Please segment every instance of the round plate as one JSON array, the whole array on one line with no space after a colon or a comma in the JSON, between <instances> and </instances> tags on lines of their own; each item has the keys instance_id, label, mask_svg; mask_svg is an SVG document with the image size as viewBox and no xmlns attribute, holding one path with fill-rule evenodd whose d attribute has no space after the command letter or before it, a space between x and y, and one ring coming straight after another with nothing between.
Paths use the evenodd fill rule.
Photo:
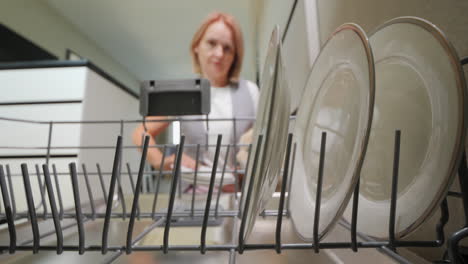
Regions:
<instances>
[{"instance_id":1,"label":"round plate","mask_svg":"<svg viewBox=\"0 0 468 264\"><path fill-rule=\"evenodd\" d=\"M356 24L344 24L335 31L322 49L315 62L307 81L297 115L294 136L297 149L289 203L292 221L297 232L304 240L309 241L313 240L313 233L318 170L322 131L327 133L321 201L318 235L321 239L331 228L344 211L357 181L364 157L370 132L374 99L374 67L372 53L365 32Z\"/></svg>"},{"instance_id":2,"label":"round plate","mask_svg":"<svg viewBox=\"0 0 468 264\"><path fill-rule=\"evenodd\" d=\"M212 171L212 167L204 165L200 165L197 172L197 184L205 185L209 185L211 180ZM218 171L215 176L215 186L218 187L222 180L223 185L231 184L235 184L234 174L229 172L224 172L224 177L222 171ZM181 165L181 179L185 182L191 184L194 182L195 173L194 169L188 168Z\"/></svg>"},{"instance_id":3,"label":"round plate","mask_svg":"<svg viewBox=\"0 0 468 264\"><path fill-rule=\"evenodd\" d=\"M401 141L395 229L396 237L403 237L419 226L437 207L446 194L457 168L462 151L466 123L465 92L465 82L458 56L441 31L432 24L419 18L403 17L389 21L378 28L369 38L374 54L376 74L376 94L373 123L366 157L361 173L357 228L361 232L376 238L387 238L388 234L395 130L401 130ZM351 207L345 213L346 220L351 221Z\"/></svg>"},{"instance_id":4,"label":"round plate","mask_svg":"<svg viewBox=\"0 0 468 264\"><path fill-rule=\"evenodd\" d=\"M266 204L271 198L277 183L283 163L289 126L290 92L287 86L287 81L283 64L282 51L280 40L279 27L275 26L269 44L262 76L259 104L254 130L254 140L249 158L243 193L241 203L241 210L244 210L247 202L248 207L247 211L243 212L246 223L246 227L243 234L245 240L251 232L258 214L264 210ZM256 153L259 135L263 135L263 140L258 153ZM247 201L247 192L252 181L252 190L250 199ZM258 154L258 160L254 169L254 159Z\"/></svg>"}]
</instances>

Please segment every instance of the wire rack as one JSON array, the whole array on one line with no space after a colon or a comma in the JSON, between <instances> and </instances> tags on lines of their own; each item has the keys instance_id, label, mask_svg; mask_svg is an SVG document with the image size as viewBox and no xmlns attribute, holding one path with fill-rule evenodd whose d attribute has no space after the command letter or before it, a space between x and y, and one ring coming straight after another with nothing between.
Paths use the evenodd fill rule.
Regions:
<instances>
[{"instance_id":1,"label":"wire rack","mask_svg":"<svg viewBox=\"0 0 468 264\"><path fill-rule=\"evenodd\" d=\"M274 243L256 244L246 243L242 235L247 223L246 213L249 203L243 208L239 208L239 196L244 196L248 201L252 195L254 177L250 177L250 184L243 183L239 191L232 194L235 204L233 209L224 209L220 204L221 187L226 170L223 166L221 181L218 187L215 181L221 147L236 149L241 145L221 145L222 134L218 136L215 151L214 163L203 209L195 208L197 177L197 169L194 173L190 205L185 211L174 208L175 201L181 196L181 158L185 148L192 147L200 149L200 145L194 146L187 146L183 135L177 145L169 144L149 146L149 137L145 137L140 158L138 170L133 170L127 162L126 173L122 171L122 149L137 147L122 145L122 135L117 137L114 149L112 172L101 172L100 163L96 164L97 173L88 173L86 165L82 165L82 173L78 172L76 163L70 163L68 172L59 172L54 164L50 164L52 130L53 125L74 123L87 124L137 124L142 120L41 122L6 118L2 121L27 122L50 126L45 164L35 166L38 187L40 191L39 196L33 194L30 174L27 164L21 164L21 174L12 174L8 164L0 165L0 183L4 211L0 212L1 225L8 227L9 243L0 246L1 254L14 254L20 251L37 253L41 251L55 251L58 255L68 250L82 254L93 251L109 254L108 263L112 262L123 254L130 254L136 251L161 251L165 254L171 251L197 251L203 254L209 251L222 251L229 252L229 263L235 263L237 254L242 254L246 251L259 250L272 250L279 254L286 250L307 249L319 253L321 249L349 249L356 252L363 248L375 248L390 256L399 263L410 263L396 252L399 247L441 247L446 244L444 231L449 215L446 198L440 205L441 217L435 228L436 240L426 241L401 241L395 238L395 224L401 132L395 130L395 137L391 200L389 215L388 240L382 241L375 241L357 232L359 181L354 191L354 198L351 202L353 210L351 224L339 222L349 230L349 240L329 242L323 242L319 240L318 228L320 219L320 210L315 211L315 221L310 225L313 230L313 243L282 243L282 225L289 217L287 195L290 191L295 157L295 148L292 133L288 137L286 155L282 172L282 177L278 208L274 210L264 210L261 216L276 219ZM448 256L440 262L447 263L461 263L458 242L468 236L468 187L466 158L464 153L458 173L462 192L449 192L449 195L463 199L466 219L466 227L453 234L447 242ZM172 245L169 236L176 218L198 219L201 228L199 245ZM155 171L148 170L145 164L147 152L150 147L164 149L176 147L175 165L173 171L164 171L162 167ZM231 243L212 245L207 243L207 230L215 219L229 218L236 222L232 230L233 237ZM145 175L155 175L157 178L151 210L144 210L140 205L139 201ZM122 218L128 225L126 232L126 242L118 245L110 245L109 238L110 221L115 218ZM320 163L317 178L316 208L320 208L323 179L323 165L326 159L325 151L327 134L323 132L321 136ZM172 174L166 211L155 211L160 191L160 181L163 174ZM85 234L85 223L93 222L103 220L101 244L89 245ZM14 177L22 177L28 210L19 213L16 204L17 197L13 191ZM58 177L66 177L70 179L73 195L73 206L69 209L65 208ZM138 245L141 240L156 227L164 227L163 243L156 245ZM17 226L20 220L27 221L32 231L31 237L26 241L17 242ZM78 234L78 244L64 245L64 230L76 226ZM122 186L125 173L129 176L131 191L131 204L127 204ZM90 185L90 177L99 177L101 198L96 197L92 190L98 187ZM134 230L135 223L143 219L152 220L137 236ZM53 231L41 232L40 222L53 219ZM40 240L52 236L56 236L56 244L43 245ZM111 175L107 191L103 175ZM66 225L62 224L62 219L72 219L73 223ZM263 135L259 135L257 149L261 148ZM118 213L114 210L117 205L121 207ZM89 146L80 146L79 148L96 148ZM83 197L87 197L88 202L83 202ZM248 146L250 155L252 146ZM133 175L137 175L135 182ZM257 166L255 160L253 166Z\"/></svg>"}]
</instances>

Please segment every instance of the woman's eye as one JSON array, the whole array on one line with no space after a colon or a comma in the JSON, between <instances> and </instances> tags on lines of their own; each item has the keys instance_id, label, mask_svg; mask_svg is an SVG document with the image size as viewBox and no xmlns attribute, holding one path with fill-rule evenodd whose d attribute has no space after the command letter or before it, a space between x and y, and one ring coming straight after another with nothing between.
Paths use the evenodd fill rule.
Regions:
<instances>
[{"instance_id":1,"label":"woman's eye","mask_svg":"<svg viewBox=\"0 0 468 264\"><path fill-rule=\"evenodd\" d=\"M231 53L232 52L232 48L228 46L224 46L223 49L225 53Z\"/></svg>"},{"instance_id":2,"label":"woman's eye","mask_svg":"<svg viewBox=\"0 0 468 264\"><path fill-rule=\"evenodd\" d=\"M212 40L208 40L208 43L210 47L215 47L216 46L216 42Z\"/></svg>"}]
</instances>

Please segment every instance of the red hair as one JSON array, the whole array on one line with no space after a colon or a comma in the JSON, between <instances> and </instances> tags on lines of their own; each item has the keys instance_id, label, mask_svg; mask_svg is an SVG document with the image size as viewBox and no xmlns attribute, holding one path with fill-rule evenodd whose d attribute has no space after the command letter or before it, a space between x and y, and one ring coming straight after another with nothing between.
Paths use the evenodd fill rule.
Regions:
<instances>
[{"instance_id":1,"label":"red hair","mask_svg":"<svg viewBox=\"0 0 468 264\"><path fill-rule=\"evenodd\" d=\"M199 44L205 33L208 27L212 24L216 22L221 21L231 30L233 38L235 54L231 67L228 72L228 79L232 82L237 82L240 74L243 58L244 49L243 44L243 38L241 30L239 25L233 16L222 12L214 12L209 14L195 33L191 42L190 51L192 58L193 69L195 73L202 74L197 54L195 53L195 49Z\"/></svg>"}]
</instances>

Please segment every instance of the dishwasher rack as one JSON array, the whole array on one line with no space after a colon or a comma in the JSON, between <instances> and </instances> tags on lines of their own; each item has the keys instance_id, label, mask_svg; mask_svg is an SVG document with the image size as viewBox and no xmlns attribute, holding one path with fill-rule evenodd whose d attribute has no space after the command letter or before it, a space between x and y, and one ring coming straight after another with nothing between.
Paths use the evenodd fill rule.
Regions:
<instances>
[{"instance_id":1,"label":"dishwasher rack","mask_svg":"<svg viewBox=\"0 0 468 264\"><path fill-rule=\"evenodd\" d=\"M209 251L226 251L230 253L229 261L234 264L236 253L253 250L273 250L280 254L284 250L309 249L317 253L322 249L335 249L348 248L355 252L362 248L376 248L401 263L410 263L396 252L397 248L412 247L441 247L446 243L444 229L449 217L448 207L446 197L440 206L441 217L435 229L436 239L431 241L400 241L395 238L395 219L401 132L395 131L394 157L388 232L390 238L385 241L375 241L361 234L356 230L359 186L359 180L354 191L354 198L351 202L353 210L351 223L339 222L350 231L350 241L323 242L319 240L318 228L320 219L320 210L316 210L313 227L313 243L282 243L282 226L284 218L289 216L287 195L290 191L295 157L295 147L292 133L288 136L286 156L284 163L279 204L277 210L266 210L261 213L262 217L276 217L275 242L267 244L249 244L245 242L242 235L247 223L246 214L248 203L243 208L239 208L237 191L234 195L237 209L224 211L219 205L221 189L216 193L215 181L221 147L236 148L247 145L231 144L221 145L222 135L217 138L215 156L204 210L200 211L194 209L195 193L197 182L197 169L195 173L190 210L177 211L174 207L176 197L181 194L180 184L181 178L180 171L182 154L185 147L185 139L182 135L178 145L168 144L149 147L149 136L145 137L138 170L136 184L133 179L133 172L127 163L127 169L133 197L130 211L127 212L121 186L122 164L121 157L123 148L137 148L133 146L123 146L122 135L118 136L114 151L114 155L109 190L105 190L103 179L99 164L95 176L100 178L105 213L98 213L96 209L100 199L93 197L87 171L83 164L83 173L78 173L76 163L69 163L69 172L58 173L54 164L50 173L49 159L52 148L49 134L46 159L41 171L37 164L36 171L40 192L40 203L35 204L38 197L34 197L27 165L21 164L21 175L12 175L8 165L0 165L0 184L4 208L4 212L0 212L0 225L6 225L9 233L9 245L0 245L0 254L13 254L18 251L26 251L36 253L40 251L54 251L58 254L68 251L74 251L83 254L87 251L99 251L103 254L110 254L109 263L114 261L123 253L130 254L135 251L161 251L165 253L172 251L199 251L202 255ZM176 156L174 169L168 173L172 174L167 212L154 212L159 190L159 181L165 172L160 168L159 172L151 172L145 169L146 154L150 147L167 148L176 146ZM459 263L458 241L468 236L468 189L466 156L464 152L462 160L458 169L461 192L448 192L450 196L462 198L465 214L465 227L452 235L447 242L448 254L440 263ZM169 236L173 220L178 217L200 218L201 222L200 245L170 245ZM226 217L233 219L236 224L232 231L234 240L231 244L215 245L207 245L206 239L209 220ZM144 175L158 175L152 211L141 211L139 205L139 199ZM109 246L109 224L112 218L129 219L125 245ZM58 175L70 176L73 193L74 205L73 210L64 210L58 182ZM102 244L98 245L86 245L85 222L98 220L103 220ZM52 126L59 124L79 123L84 124L111 124L139 123L143 120L91 121L71 121L43 122L5 118L0 118L4 121L19 122L27 122L51 126L49 132L52 133ZM15 176L22 176L27 204L27 212L17 212L11 178ZM321 138L320 160L317 181L317 196L315 208L320 208L327 132L323 132ZM153 229L164 225L164 236L162 245L141 246L136 244ZM18 220L27 220L32 229L32 239L18 245L16 225ZM78 245L64 245L63 230L77 225L79 240ZM134 224L141 219L150 219L154 222L134 238ZM40 234L39 226L41 219L53 219L54 231ZM250 183L246 189L244 180L239 194L250 200L254 176L250 178ZM55 246L40 244L41 238L56 235L57 241ZM79 192L78 175L84 178L87 194ZM60 221L67 218L77 220L73 225L62 226ZM123 208L121 213L112 212L115 200ZM81 201L81 197L88 195L90 203L85 205ZM259 135L257 149L261 148L263 135ZM219 187L221 186L227 166L224 166ZM46 191L49 201L50 213L46 205ZM93 148L87 145L76 148ZM249 156L252 151L249 144ZM42 207L42 214L37 213ZM176 118L171 121L182 121ZM55 190L53 185L55 179Z\"/></svg>"}]
</instances>

